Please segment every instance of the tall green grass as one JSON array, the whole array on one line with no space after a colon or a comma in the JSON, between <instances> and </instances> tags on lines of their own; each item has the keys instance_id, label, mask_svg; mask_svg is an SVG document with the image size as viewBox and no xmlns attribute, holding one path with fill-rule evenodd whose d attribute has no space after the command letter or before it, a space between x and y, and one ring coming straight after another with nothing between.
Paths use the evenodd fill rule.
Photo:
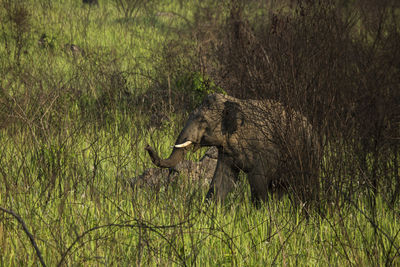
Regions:
<instances>
[{"instance_id":1,"label":"tall green grass","mask_svg":"<svg viewBox=\"0 0 400 267\"><path fill-rule=\"evenodd\" d=\"M84 133L72 134L64 139L59 136L53 139L34 142L24 134L17 134L12 137L3 135L0 142L1 148L0 166L2 181L0 185L0 206L13 211L21 217L34 237L47 265L130 265L135 264L152 265L190 265L213 266L230 265L251 266L280 265L314 265L319 266L336 265L399 265L399 216L394 211L399 209L398 204L393 208L388 206L378 197L377 207L379 220L373 221L365 198L355 203L346 203L341 210L327 210L324 217L315 211L305 217L302 207L293 207L287 197L280 200L272 199L257 209L250 204L249 189L244 179L224 206L203 201L206 191L199 183L182 177L157 191L154 187L130 188L130 178L141 171L144 163L150 166L142 148L150 140L142 139L132 143L139 130L132 127L128 132L122 133L116 128L98 130L92 129ZM31 265L38 262L38 258L20 224L10 215L2 213L0 228L1 263L6 266ZM163 155L167 156L173 133L164 131L157 135ZM140 132L140 136L146 136L146 132Z\"/></svg>"}]
</instances>

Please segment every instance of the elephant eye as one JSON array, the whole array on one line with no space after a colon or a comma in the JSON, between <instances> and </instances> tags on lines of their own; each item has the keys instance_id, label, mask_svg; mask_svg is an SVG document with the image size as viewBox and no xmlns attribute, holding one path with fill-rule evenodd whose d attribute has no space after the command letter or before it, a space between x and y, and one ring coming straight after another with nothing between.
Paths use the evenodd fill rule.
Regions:
<instances>
[{"instance_id":1,"label":"elephant eye","mask_svg":"<svg viewBox=\"0 0 400 267\"><path fill-rule=\"evenodd\" d=\"M207 126L207 120L203 117L199 117L198 120L199 126L203 128Z\"/></svg>"},{"instance_id":2,"label":"elephant eye","mask_svg":"<svg viewBox=\"0 0 400 267\"><path fill-rule=\"evenodd\" d=\"M204 117L200 117L202 118L199 118L199 123L204 124L208 123L207 122Z\"/></svg>"}]
</instances>

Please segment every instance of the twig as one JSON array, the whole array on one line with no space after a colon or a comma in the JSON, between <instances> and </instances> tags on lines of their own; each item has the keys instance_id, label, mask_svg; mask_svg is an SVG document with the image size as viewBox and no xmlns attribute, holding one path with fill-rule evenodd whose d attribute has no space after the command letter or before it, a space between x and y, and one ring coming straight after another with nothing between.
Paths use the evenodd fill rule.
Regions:
<instances>
[{"instance_id":1,"label":"twig","mask_svg":"<svg viewBox=\"0 0 400 267\"><path fill-rule=\"evenodd\" d=\"M174 228L182 225L188 222L184 221L173 225L149 225L143 222L136 220L135 219L136 223L134 224L123 224L111 223L109 224L96 226L85 231L77 237L62 255L60 260L57 265L57 266L61 266L65 260L66 257L74 246L75 246L78 241L88 234L92 232L100 229L112 227L123 228L138 228L149 229L149 230L154 232L159 235L165 240L169 243L167 239L161 235L158 231L155 230L160 229L165 229ZM182 258L178 256L182 262L184 262Z\"/></svg>"},{"instance_id":2,"label":"twig","mask_svg":"<svg viewBox=\"0 0 400 267\"><path fill-rule=\"evenodd\" d=\"M0 206L0 210L11 215L20 223L23 228L24 231L29 238L41 263L41 265L45 267L47 265L45 264L40 251L35 241L33 236L28 229L24 221L18 214L11 210L6 209Z\"/></svg>"}]
</instances>

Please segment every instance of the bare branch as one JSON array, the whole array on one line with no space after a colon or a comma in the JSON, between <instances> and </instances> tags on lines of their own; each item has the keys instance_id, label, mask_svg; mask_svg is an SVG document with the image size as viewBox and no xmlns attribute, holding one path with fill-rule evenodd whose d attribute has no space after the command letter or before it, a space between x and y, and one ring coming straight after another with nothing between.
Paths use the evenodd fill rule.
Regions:
<instances>
[{"instance_id":1,"label":"bare branch","mask_svg":"<svg viewBox=\"0 0 400 267\"><path fill-rule=\"evenodd\" d=\"M42 255L35 241L33 236L28 229L24 221L18 214L11 210L6 209L2 207L0 207L0 210L11 215L20 223L23 228L24 231L29 238L41 263L42 266L46 266L46 265L42 257Z\"/></svg>"}]
</instances>

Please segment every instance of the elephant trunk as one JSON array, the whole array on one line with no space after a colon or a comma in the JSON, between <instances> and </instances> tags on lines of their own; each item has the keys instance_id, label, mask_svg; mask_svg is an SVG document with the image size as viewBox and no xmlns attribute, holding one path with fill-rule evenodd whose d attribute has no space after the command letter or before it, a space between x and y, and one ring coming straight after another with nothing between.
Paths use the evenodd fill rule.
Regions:
<instances>
[{"instance_id":1,"label":"elephant trunk","mask_svg":"<svg viewBox=\"0 0 400 267\"><path fill-rule=\"evenodd\" d=\"M148 153L153 163L157 166L163 168L170 168L175 167L178 163L184 159L185 154L189 148L193 148L195 150L199 148L198 141L195 134L198 132L198 125L189 118L189 121L179 135L176 141L172 152L169 157L170 158L165 159L161 159L151 146L147 145L145 149Z\"/></svg>"},{"instance_id":2,"label":"elephant trunk","mask_svg":"<svg viewBox=\"0 0 400 267\"><path fill-rule=\"evenodd\" d=\"M185 148L176 148L175 146L169 158L165 159L161 159L154 150L151 146L147 145L145 149L148 153L153 163L157 166L161 168L169 168L174 167L184 158L185 152Z\"/></svg>"}]
</instances>

